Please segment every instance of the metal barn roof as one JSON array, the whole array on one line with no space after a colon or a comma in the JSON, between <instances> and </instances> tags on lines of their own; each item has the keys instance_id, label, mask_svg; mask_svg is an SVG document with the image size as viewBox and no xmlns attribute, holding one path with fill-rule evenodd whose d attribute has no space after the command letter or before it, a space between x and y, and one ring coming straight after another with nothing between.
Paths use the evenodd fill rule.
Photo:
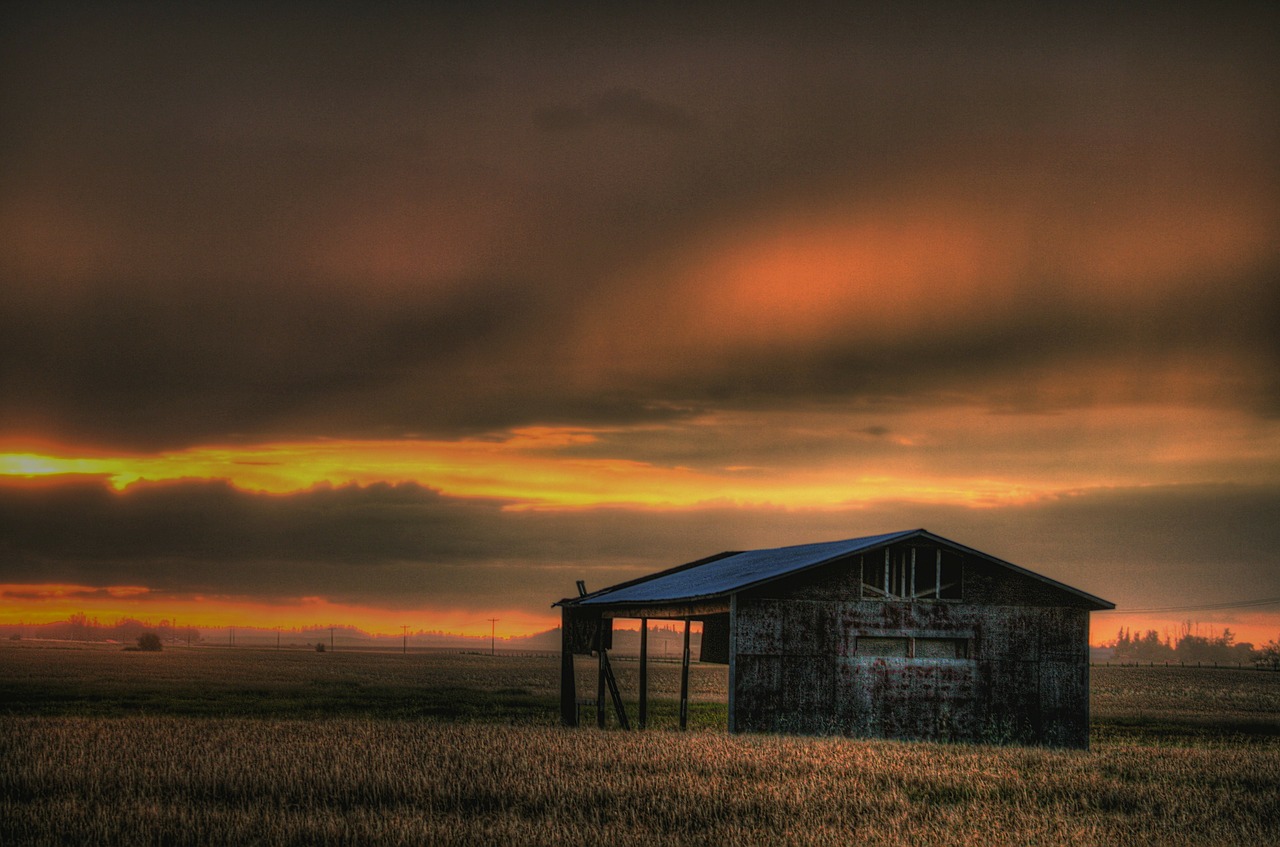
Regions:
<instances>
[{"instance_id":1,"label":"metal barn roof","mask_svg":"<svg viewBox=\"0 0 1280 847\"><path fill-rule=\"evenodd\" d=\"M684 600L724 594L824 563L843 556L882 546L913 534L915 530L836 541L732 553L713 560L680 567L595 592L574 602L578 605L594 605L608 603L630 603Z\"/></svg>"},{"instance_id":2,"label":"metal barn roof","mask_svg":"<svg viewBox=\"0 0 1280 847\"><path fill-rule=\"evenodd\" d=\"M920 529L896 532L835 541L721 554L602 589L581 597L565 599L554 605L599 606L686 601L722 596L826 563L842 557L875 549L910 538L919 538L946 545L976 555L1074 594L1097 604L1102 608L1114 608L1114 604L1002 560Z\"/></svg>"}]
</instances>

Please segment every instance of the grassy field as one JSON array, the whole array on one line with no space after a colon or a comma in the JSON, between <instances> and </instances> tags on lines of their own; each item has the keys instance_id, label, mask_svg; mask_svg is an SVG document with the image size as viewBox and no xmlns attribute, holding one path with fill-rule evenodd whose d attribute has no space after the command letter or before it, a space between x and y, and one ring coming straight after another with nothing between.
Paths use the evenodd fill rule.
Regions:
<instances>
[{"instance_id":1,"label":"grassy field","mask_svg":"<svg viewBox=\"0 0 1280 847\"><path fill-rule=\"evenodd\" d=\"M1091 752L765 736L730 736L723 732L724 667L693 667L700 731L681 734L666 728L645 734L556 727L557 658L196 649L145 654L100 648L55 648L24 643L0 645L0 844L374 843L399 844L575 843L884 844L1280 844L1280 674L1225 670L1094 668L1094 746ZM651 672L655 697L668 698L660 722L670 727L679 666L657 664ZM616 662L624 691L634 691L635 663ZM579 666L582 690L594 691L590 662Z\"/></svg>"},{"instance_id":2,"label":"grassy field","mask_svg":"<svg viewBox=\"0 0 1280 847\"><path fill-rule=\"evenodd\" d=\"M142 714L181 716L311 718L358 716L555 725L559 723L559 657L437 653L349 653L286 649L170 648L158 653L126 652L118 646L30 642L0 642L0 711L15 714L118 716ZM691 714L699 726L723 726L726 722L727 667L695 664L691 668ZM649 673L656 727L675 723L680 664L650 661ZM626 692L638 690L638 662L622 657L612 661L620 685ZM579 695L592 698L596 689L595 661L581 656L577 661Z\"/></svg>"}]
</instances>

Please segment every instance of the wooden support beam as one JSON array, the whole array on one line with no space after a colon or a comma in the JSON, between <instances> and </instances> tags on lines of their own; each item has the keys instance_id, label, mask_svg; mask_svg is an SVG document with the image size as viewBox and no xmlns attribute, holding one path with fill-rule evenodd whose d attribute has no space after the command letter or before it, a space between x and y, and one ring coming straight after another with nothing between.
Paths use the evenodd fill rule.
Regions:
<instances>
[{"instance_id":1,"label":"wooden support beam","mask_svg":"<svg viewBox=\"0 0 1280 847\"><path fill-rule=\"evenodd\" d=\"M915 547L911 547L911 563L910 586L910 590L909 597L914 598L916 594L916 575L917 551Z\"/></svg>"},{"instance_id":2,"label":"wooden support beam","mask_svg":"<svg viewBox=\"0 0 1280 847\"><path fill-rule=\"evenodd\" d=\"M679 729L683 731L687 728L689 671L690 661L690 619L686 618L684 624L681 681L679 712Z\"/></svg>"},{"instance_id":3,"label":"wooden support beam","mask_svg":"<svg viewBox=\"0 0 1280 847\"><path fill-rule=\"evenodd\" d=\"M736 704L737 668L737 593L730 595L729 632L729 659L727 699L728 703L728 732L733 733L737 732Z\"/></svg>"},{"instance_id":4,"label":"wooden support beam","mask_svg":"<svg viewBox=\"0 0 1280 847\"><path fill-rule=\"evenodd\" d=\"M647 636L648 630L647 619L641 619L640 640L639 699L638 728L642 730L647 727L647 692L648 684L647 661Z\"/></svg>"},{"instance_id":5,"label":"wooden support beam","mask_svg":"<svg viewBox=\"0 0 1280 847\"><path fill-rule=\"evenodd\" d=\"M624 730L630 730L629 722L621 695L607 655L607 651L601 650L601 656L609 691L620 727Z\"/></svg>"},{"instance_id":6,"label":"wooden support beam","mask_svg":"<svg viewBox=\"0 0 1280 847\"><path fill-rule=\"evenodd\" d=\"M597 728L604 729L606 723L605 700L606 676L606 660L603 644L598 642L597 646L598 666L598 679L596 705Z\"/></svg>"},{"instance_id":7,"label":"wooden support beam","mask_svg":"<svg viewBox=\"0 0 1280 847\"><path fill-rule=\"evenodd\" d=\"M890 550L886 546L885 551L884 576L884 596L887 598L891 596L890 573Z\"/></svg>"},{"instance_id":8,"label":"wooden support beam","mask_svg":"<svg viewBox=\"0 0 1280 847\"><path fill-rule=\"evenodd\" d=\"M561 725L576 727L579 723L578 718L574 655L572 648L568 609L562 609L562 633L560 694L561 698Z\"/></svg>"}]
</instances>

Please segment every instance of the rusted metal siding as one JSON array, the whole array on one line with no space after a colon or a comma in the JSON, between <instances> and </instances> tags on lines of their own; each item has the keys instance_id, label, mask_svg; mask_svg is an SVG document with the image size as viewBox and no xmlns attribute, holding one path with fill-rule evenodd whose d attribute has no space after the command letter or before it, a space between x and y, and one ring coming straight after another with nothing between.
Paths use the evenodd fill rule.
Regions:
<instances>
[{"instance_id":1,"label":"rusted metal siding","mask_svg":"<svg viewBox=\"0 0 1280 847\"><path fill-rule=\"evenodd\" d=\"M746 731L834 732L858 736L979 741L1018 741L1084 748L1088 742L1088 611L1060 592L1043 591L1036 581L1009 573L1007 586L989 575L981 563L965 563L966 596L963 601L893 601L857 599L862 574L856 557L803 576L738 594L734 619L734 727ZM892 651L893 639L926 639L932 653L944 654L949 638L957 645L956 658L869 655L858 649L858 637L877 638L876 652Z\"/></svg>"}]
</instances>

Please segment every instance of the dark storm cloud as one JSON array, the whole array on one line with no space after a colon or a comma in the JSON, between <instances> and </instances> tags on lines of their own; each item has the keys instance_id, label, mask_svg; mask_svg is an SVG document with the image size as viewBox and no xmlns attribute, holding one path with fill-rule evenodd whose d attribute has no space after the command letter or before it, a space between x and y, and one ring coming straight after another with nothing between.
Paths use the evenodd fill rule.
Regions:
<instances>
[{"instance_id":1,"label":"dark storm cloud","mask_svg":"<svg viewBox=\"0 0 1280 847\"><path fill-rule=\"evenodd\" d=\"M143 585L160 592L254 595L265 599L318 595L396 604L399 594L421 601L430 594L440 603L439 590L458 591L456 583L471 586L482 596L493 571L500 571L504 545L493 541L510 536L501 517L500 503L450 500L413 484L317 489L287 496L249 494L219 482L185 482L135 486L118 495L94 480L71 484L47 484L34 489L0 487L0 548L4 554L4 579L29 583L63 582L85 585ZM472 572L479 562L488 566L488 572Z\"/></svg>"},{"instance_id":2,"label":"dark storm cloud","mask_svg":"<svg viewBox=\"0 0 1280 847\"><path fill-rule=\"evenodd\" d=\"M508 606L542 613L552 601L571 593L575 578L598 587L726 549L745 549L841 538L920 526L1132 608L1252 599L1280 595L1280 573L1274 553L1280 546L1280 490L1273 486L1181 486L1106 490L1006 507L981 509L890 501L846 510L801 511L773 508L703 508L674 511L617 508L567 512L504 511L501 502L452 499L412 484L320 489L283 496L249 494L215 482L136 485L118 495L94 481L18 489L0 488L0 583L63 583L87 586L142 585L162 594L252 595L265 599L310 596L395 607Z\"/></svg>"},{"instance_id":3,"label":"dark storm cloud","mask_svg":"<svg viewBox=\"0 0 1280 847\"><path fill-rule=\"evenodd\" d=\"M330 404L359 401L359 394L402 379L426 363L443 367L515 330L538 313L526 290L497 281L476 280L450 296L405 298L393 304L297 286L222 285L175 294L167 285L102 286L70 306L55 299L22 303L32 295L15 287L0 291L0 390L7 399L0 414L0 430L41 433L74 441L104 441L156 448L244 433L272 433L303 409L327 421L324 428L341 431L343 410ZM378 414L384 434L399 435L422 420L410 410ZM456 406L440 403L428 383L432 412L425 421L440 428L455 424Z\"/></svg>"},{"instance_id":4,"label":"dark storm cloud","mask_svg":"<svg viewBox=\"0 0 1280 847\"><path fill-rule=\"evenodd\" d=\"M1059 497L1044 503L1010 510L1007 515L991 515L973 529L977 538L1009 549L1014 561L1039 562L1045 570L1070 583L1075 574L1108 592L1107 598L1130 608L1146 608L1280 597L1280 528L1273 516L1280 513L1280 489L1275 486L1218 485L1214 486L1158 486L1147 489L1107 489Z\"/></svg>"},{"instance_id":5,"label":"dark storm cloud","mask_svg":"<svg viewBox=\"0 0 1280 847\"><path fill-rule=\"evenodd\" d=\"M620 563L684 556L689 534L704 518L676 513L662 516L624 510L567 513L503 511L503 501L448 498L414 484L320 488L288 495L251 494L220 482L141 483L117 494L95 479L62 483L56 480L36 486L0 486L0 582L146 586L160 592L227 594L280 598L314 595L388 605L504 602L537 610L571 588L574 579ZM718 516L718 522L734 520L730 510Z\"/></svg>"},{"instance_id":6,"label":"dark storm cloud","mask_svg":"<svg viewBox=\"0 0 1280 847\"><path fill-rule=\"evenodd\" d=\"M1101 388L1044 396L1050 374L1067 367L1086 375L1090 368L1228 353L1238 370L1220 373L1210 398L1179 398L1226 403L1270 415L1280 409L1280 352L1271 329L1280 323L1275 284L1269 278L1218 285L1139 313L1066 307L953 322L895 339L863 339L856 329L843 339L761 350L730 350L684 361L680 366L573 385L573 368L536 325L554 323L554 309L528 288L505 281L476 281L447 296L405 296L389 304L299 287L222 286L171 297L162 286L103 289L71 306L55 301L22 302L19 288L0 289L1 429L152 449L238 437L282 437L318 431L331 436L396 437L409 433L474 432L533 422L616 423L658 420L721 404L764 408L785 399L834 400L846 397L886 397L909 406L942 392L999 408L1033 410L1119 400L1160 400L1160 384L1133 385L1125 397L1096 396Z\"/></svg>"},{"instance_id":7,"label":"dark storm cloud","mask_svg":"<svg viewBox=\"0 0 1280 847\"><path fill-rule=\"evenodd\" d=\"M1280 357L1266 327L1280 325L1280 304L1274 294L1274 276L1269 272L1265 277L1206 284L1203 290L1135 311L1043 303L1041 307L1008 315L975 315L963 323L937 327L879 344L835 343L799 351L800 360L753 368L760 362L743 363L741 371L724 370L726 394L740 389L744 396L836 398L842 396L919 397L924 404L943 392L1005 410L1039 411L1116 402L1156 402L1167 399L1196 403L1220 402L1266 414L1280 408ZM1154 382L1159 361L1194 361L1198 357L1228 356L1236 372L1219 374L1211 396L1170 397L1166 387ZM1078 374L1088 377L1095 370L1102 374L1114 367L1150 373L1154 384L1127 386L1125 396L1105 396L1106 388L1076 390L1066 396L1051 389Z\"/></svg>"},{"instance_id":8,"label":"dark storm cloud","mask_svg":"<svg viewBox=\"0 0 1280 847\"><path fill-rule=\"evenodd\" d=\"M597 125L619 125L679 132L690 132L697 128L698 120L676 105L653 100L643 92L631 89L613 89L594 98L582 106L558 105L537 109L533 114L534 121L540 128L551 131L577 131Z\"/></svg>"},{"instance_id":9,"label":"dark storm cloud","mask_svg":"<svg viewBox=\"0 0 1280 847\"><path fill-rule=\"evenodd\" d=\"M803 218L831 205L858 208L909 192L998 208L1020 201L998 227L1031 226L1047 274L1076 232L1057 232L1063 220L1103 230L1116 199L1140 196L1177 218L1196 219L1206 198L1275 221L1274 10L1125 10L1115 17L1062 11L1011 18L957 8L908 14L858 9L807 15L721 9L539 16L507 6L357 13L342 5L280 6L255 17L216 7L35 5L9 13L0 86L0 388L0 430L141 449L232 439L484 431L528 423L631 422L724 403L763 406L800 398L896 396L962 386L996 405L1043 406L1039 397L1016 397L1027 376L1118 355L1141 375L1146 357L1226 353L1243 377L1214 401L1277 409L1274 265L1205 280L1205 293L1157 309L1055 299L1028 282L1023 302L999 317L959 314L951 324L869 345L848 337L688 348L696 329L670 329L682 293L664 279L644 280L651 310L634 319L611 317L602 334L637 339L619 362L598 362L575 341L621 278L655 259L783 207Z\"/></svg>"}]
</instances>

